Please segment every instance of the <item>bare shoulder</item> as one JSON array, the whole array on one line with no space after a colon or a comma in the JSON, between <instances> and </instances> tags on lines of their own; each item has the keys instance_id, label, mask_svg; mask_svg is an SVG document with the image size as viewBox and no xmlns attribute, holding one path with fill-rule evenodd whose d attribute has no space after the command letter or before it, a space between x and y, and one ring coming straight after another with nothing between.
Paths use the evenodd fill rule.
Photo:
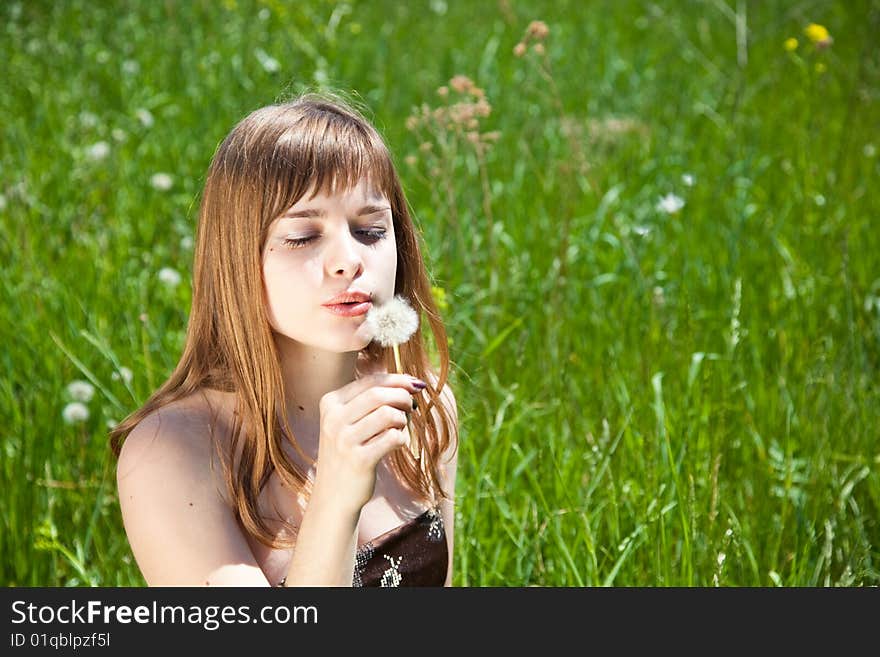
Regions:
<instances>
[{"instance_id":1,"label":"bare shoulder","mask_svg":"<svg viewBox=\"0 0 880 657\"><path fill-rule=\"evenodd\" d=\"M200 485L210 478L211 469L217 464L212 434L222 438L227 426L224 415L218 413L216 409L194 395L189 398L172 403L149 414L130 432L123 443L117 465L117 482L121 489L131 485L143 485L154 479L163 479L177 475L183 476L194 485Z\"/></svg>"},{"instance_id":2,"label":"bare shoulder","mask_svg":"<svg viewBox=\"0 0 880 657\"><path fill-rule=\"evenodd\" d=\"M150 585L198 585L242 582L252 584L260 584L261 573L249 550L234 513L224 496L225 484L211 431L220 432L221 442L225 422L222 413L218 415L211 406L193 398L170 404L150 414L133 429L123 443L116 471L120 506L127 537L142 573Z\"/></svg>"}]
</instances>

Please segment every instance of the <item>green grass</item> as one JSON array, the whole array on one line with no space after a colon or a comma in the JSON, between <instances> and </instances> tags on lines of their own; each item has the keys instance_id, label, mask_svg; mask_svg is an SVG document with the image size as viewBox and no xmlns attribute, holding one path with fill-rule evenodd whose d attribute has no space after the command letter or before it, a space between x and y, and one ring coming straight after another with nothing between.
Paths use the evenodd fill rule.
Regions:
<instances>
[{"instance_id":1,"label":"green grass","mask_svg":"<svg viewBox=\"0 0 880 657\"><path fill-rule=\"evenodd\" d=\"M880 164L880 68L874 35L880 33L878 2L496 2L356 2L4 2L0 12L2 138L0 144L2 303L0 553L0 580L5 585L142 585L122 529L106 427L137 407L171 370L180 354L189 306L192 251L181 239L193 235L199 194L214 148L240 117L307 84L326 84L360 95L395 153L437 285L445 291L461 426L454 582L467 586L698 585L877 585L880 581L880 386L880 240L876 226ZM418 106L442 103L436 89L458 73L472 78L493 108L478 129L501 133L480 157L464 136L407 129L406 120ZM68 382L86 378L98 387L86 422L70 426L62 420ZM532 50L520 59L512 51L533 18L547 22L546 60ZM835 42L818 52L802 32L812 21L827 26ZM686 205L673 215L656 207L664 194L676 193ZM156 275L163 266L179 270L184 282L170 289ZM149 178L160 171L174 177L170 191L152 189ZM87 148L102 141L110 147L104 159L89 160ZM133 370L131 384L111 375L121 365ZM801 42L793 53L782 46L789 36ZM155 121L147 126L136 112L146 109ZM418 147L433 140L432 157Z\"/></svg>"}]
</instances>

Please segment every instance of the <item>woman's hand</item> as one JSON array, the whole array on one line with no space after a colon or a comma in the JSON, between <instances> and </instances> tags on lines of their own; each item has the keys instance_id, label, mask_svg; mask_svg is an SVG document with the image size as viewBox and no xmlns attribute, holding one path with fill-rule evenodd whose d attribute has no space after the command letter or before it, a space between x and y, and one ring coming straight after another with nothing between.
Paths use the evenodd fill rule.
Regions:
<instances>
[{"instance_id":1,"label":"woman's hand","mask_svg":"<svg viewBox=\"0 0 880 657\"><path fill-rule=\"evenodd\" d=\"M384 456L409 442L404 429L407 425L407 413L413 409L412 395L425 388L425 383L406 374L370 374L324 396L320 399L320 429L315 488L320 487L358 512L373 496L376 479L376 466Z\"/></svg>"}]
</instances>

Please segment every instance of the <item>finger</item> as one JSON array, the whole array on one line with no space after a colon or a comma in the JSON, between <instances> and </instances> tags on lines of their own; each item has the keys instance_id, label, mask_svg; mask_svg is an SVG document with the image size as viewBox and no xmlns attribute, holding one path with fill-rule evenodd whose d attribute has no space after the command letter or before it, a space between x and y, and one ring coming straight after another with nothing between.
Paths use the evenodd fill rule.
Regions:
<instances>
[{"instance_id":1,"label":"finger","mask_svg":"<svg viewBox=\"0 0 880 657\"><path fill-rule=\"evenodd\" d=\"M407 426L407 415L399 409L383 405L352 425L350 434L359 437L356 442L363 444L385 431L389 429L401 429Z\"/></svg>"},{"instance_id":2,"label":"finger","mask_svg":"<svg viewBox=\"0 0 880 657\"><path fill-rule=\"evenodd\" d=\"M371 387L379 386L404 388L415 392L424 389L415 383L421 380L407 374L395 373L379 373L372 374L356 380L344 386L337 391L341 402L346 403L355 397ZM422 380L421 384L425 384Z\"/></svg>"},{"instance_id":3,"label":"finger","mask_svg":"<svg viewBox=\"0 0 880 657\"><path fill-rule=\"evenodd\" d=\"M366 453L367 457L371 463L377 463L386 455L408 444L409 440L408 434L406 430L390 429L372 439L362 447Z\"/></svg>"},{"instance_id":4,"label":"finger","mask_svg":"<svg viewBox=\"0 0 880 657\"><path fill-rule=\"evenodd\" d=\"M412 407L411 398L411 392L405 388L396 387L374 386L364 391L349 401L346 411L347 421L353 424L378 408L383 405L391 406L406 412L410 412Z\"/></svg>"}]
</instances>

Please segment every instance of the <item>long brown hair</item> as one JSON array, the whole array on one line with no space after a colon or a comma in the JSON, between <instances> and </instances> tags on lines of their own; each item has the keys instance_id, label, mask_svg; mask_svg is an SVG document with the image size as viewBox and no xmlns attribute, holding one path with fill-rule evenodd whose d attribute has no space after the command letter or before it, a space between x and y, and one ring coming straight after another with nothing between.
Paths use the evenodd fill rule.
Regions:
<instances>
[{"instance_id":1,"label":"long brown hair","mask_svg":"<svg viewBox=\"0 0 880 657\"><path fill-rule=\"evenodd\" d=\"M399 346L402 370L430 382L424 394L428 401L411 414L411 427L423 448L420 461L413 458L407 449L394 450L390 465L404 484L427 499L436 491L447 499L436 470L452 439L452 418L439 397L450 372L446 332L432 295L415 228L389 150L378 132L356 109L335 95L308 93L290 101L259 108L240 121L218 147L210 165L200 205L194 258L192 303L183 352L175 369L149 399L110 432L110 448L118 458L123 440L142 419L163 406L207 388L235 393L236 407L229 450L219 450L227 487L241 525L262 543L273 548L290 546L290 540L276 536L258 510L258 497L273 471L294 491L310 492L310 479L282 448L286 439L308 460L291 430L284 409L284 388L279 359L268 318L262 279L261 251L271 222L310 190L348 190L365 177L388 197L392 210L397 250L396 295L403 295L430 326L440 370L435 381L421 326L410 340ZM367 360L395 371L393 351L373 342L362 352ZM431 412L438 411L439 427Z\"/></svg>"}]
</instances>

